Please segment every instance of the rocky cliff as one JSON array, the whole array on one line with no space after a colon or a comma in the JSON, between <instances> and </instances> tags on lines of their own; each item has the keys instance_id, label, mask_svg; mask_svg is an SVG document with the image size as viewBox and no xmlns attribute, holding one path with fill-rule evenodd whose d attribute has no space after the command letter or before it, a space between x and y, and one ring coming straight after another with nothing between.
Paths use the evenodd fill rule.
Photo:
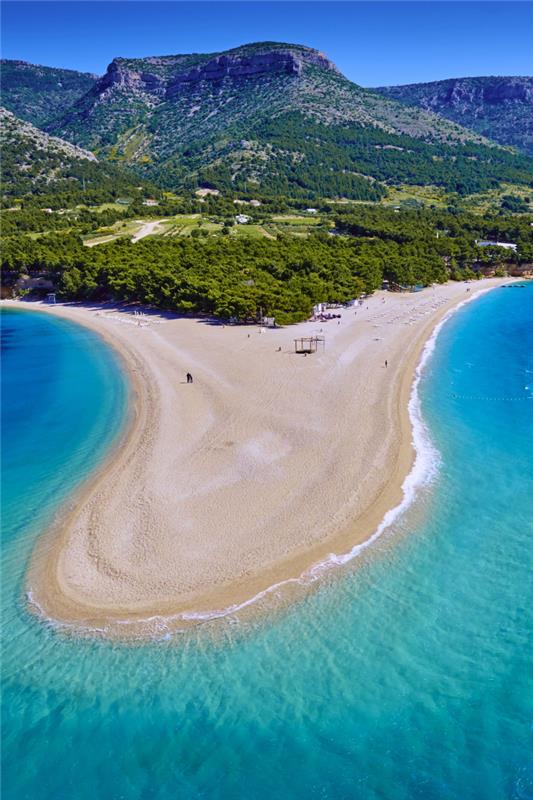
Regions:
<instances>
[{"instance_id":1,"label":"rocky cliff","mask_svg":"<svg viewBox=\"0 0 533 800\"><path fill-rule=\"evenodd\" d=\"M533 77L513 77L487 77L451 79L442 81L401 86L381 87L375 90L388 97L403 103L437 113L444 117L473 130L501 144L514 146L533 155Z\"/></svg>"},{"instance_id":2,"label":"rocky cliff","mask_svg":"<svg viewBox=\"0 0 533 800\"><path fill-rule=\"evenodd\" d=\"M114 88L124 88L139 94L147 94L160 101L173 98L182 91L187 91L202 83L214 84L224 81L240 82L259 77L282 76L300 76L306 64L340 75L335 65L316 49L285 45L265 44L250 48L242 47L222 54L160 57L151 57L144 59L131 59L117 58L112 61L106 73L94 87L92 94L96 96L107 93Z\"/></svg>"}]
</instances>

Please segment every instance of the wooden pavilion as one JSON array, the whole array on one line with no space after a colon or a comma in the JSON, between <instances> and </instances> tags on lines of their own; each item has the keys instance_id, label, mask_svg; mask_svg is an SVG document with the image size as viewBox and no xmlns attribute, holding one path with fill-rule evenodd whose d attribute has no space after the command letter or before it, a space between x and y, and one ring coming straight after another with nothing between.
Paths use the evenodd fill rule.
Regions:
<instances>
[{"instance_id":1,"label":"wooden pavilion","mask_svg":"<svg viewBox=\"0 0 533 800\"><path fill-rule=\"evenodd\" d=\"M319 346L321 346L323 351L325 348L325 336L313 336L311 337L301 337L294 339L295 354L311 354L317 352Z\"/></svg>"}]
</instances>

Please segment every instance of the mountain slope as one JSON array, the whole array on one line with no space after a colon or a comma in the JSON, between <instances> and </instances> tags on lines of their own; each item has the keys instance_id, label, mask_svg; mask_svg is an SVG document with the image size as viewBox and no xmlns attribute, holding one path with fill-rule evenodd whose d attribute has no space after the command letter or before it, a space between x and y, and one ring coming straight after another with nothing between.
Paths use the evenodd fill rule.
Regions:
<instances>
[{"instance_id":1,"label":"mountain slope","mask_svg":"<svg viewBox=\"0 0 533 800\"><path fill-rule=\"evenodd\" d=\"M533 77L478 77L476 78L463 78L401 86L379 87L375 91L390 99L396 100L410 106L416 106L424 110L434 112L503 145L511 145L533 156Z\"/></svg>"},{"instance_id":2,"label":"mountain slope","mask_svg":"<svg viewBox=\"0 0 533 800\"><path fill-rule=\"evenodd\" d=\"M77 136L86 145L94 147L105 146L141 122L154 149L164 151L169 142L163 130L155 132L149 122L154 119L173 124L173 133L192 140L194 134L204 136L223 131L228 123L248 123L257 112L275 116L287 110L297 110L319 122L327 124L354 123L376 127L389 133L406 134L438 141L482 141L481 137L452 125L433 115L405 109L357 86L346 79L322 53L302 46L266 43L245 46L223 53L201 55L152 57L143 59L114 59L106 73L74 108L54 124L53 129ZM130 147L132 157L136 155Z\"/></svg>"},{"instance_id":3,"label":"mountain slope","mask_svg":"<svg viewBox=\"0 0 533 800\"><path fill-rule=\"evenodd\" d=\"M350 83L322 53L303 46L274 43L259 43L216 54L199 54L113 60L104 76L47 130L97 152L99 157L125 163L169 188L195 188L200 185L259 194L284 194L294 196L341 196L374 201L385 194L385 183L436 184L465 193L490 188L501 180L526 181L532 165L494 146L478 135L431 113L407 107Z\"/></svg>"},{"instance_id":4,"label":"mountain slope","mask_svg":"<svg viewBox=\"0 0 533 800\"><path fill-rule=\"evenodd\" d=\"M27 122L20 120L10 112L0 107L0 144L2 159L1 190L2 197L47 196L62 194L75 198L79 202L116 197L121 191L134 191L134 180L110 163L99 163L94 154L63 140L49 135Z\"/></svg>"},{"instance_id":5,"label":"mountain slope","mask_svg":"<svg viewBox=\"0 0 533 800\"><path fill-rule=\"evenodd\" d=\"M45 125L61 114L93 86L98 76L92 74L31 64L23 61L1 59L0 64L0 80L2 96L2 105L18 117L40 127Z\"/></svg>"}]
</instances>

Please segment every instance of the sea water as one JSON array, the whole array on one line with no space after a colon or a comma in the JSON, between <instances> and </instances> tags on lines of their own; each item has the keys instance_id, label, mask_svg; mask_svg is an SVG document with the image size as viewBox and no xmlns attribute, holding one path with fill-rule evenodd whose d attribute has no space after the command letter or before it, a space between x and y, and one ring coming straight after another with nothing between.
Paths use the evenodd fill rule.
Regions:
<instances>
[{"instance_id":1,"label":"sea water","mask_svg":"<svg viewBox=\"0 0 533 800\"><path fill-rule=\"evenodd\" d=\"M533 484L533 287L497 289L459 310L442 329L419 387L422 412L440 458L434 482L420 490L412 506L359 558L326 576L318 589L285 610L247 621L235 615L166 640L131 646L70 636L27 615L23 595L26 560L44 519L104 453L124 417L125 385L114 357L94 334L37 314L8 313L4 326L8 348L4 361L4 465L7 469L4 554L3 797L33 800L133 800L305 798L383 800L523 800L533 797L531 676Z\"/></svg>"}]
</instances>

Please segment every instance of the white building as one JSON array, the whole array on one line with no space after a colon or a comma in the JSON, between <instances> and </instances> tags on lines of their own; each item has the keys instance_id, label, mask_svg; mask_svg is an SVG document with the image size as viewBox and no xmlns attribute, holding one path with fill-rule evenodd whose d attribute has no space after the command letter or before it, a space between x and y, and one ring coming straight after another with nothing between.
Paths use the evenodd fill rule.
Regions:
<instances>
[{"instance_id":1,"label":"white building","mask_svg":"<svg viewBox=\"0 0 533 800\"><path fill-rule=\"evenodd\" d=\"M243 214L240 214L236 215L235 220L238 224L245 224L249 222L251 218L248 216Z\"/></svg>"},{"instance_id":2,"label":"white building","mask_svg":"<svg viewBox=\"0 0 533 800\"><path fill-rule=\"evenodd\" d=\"M496 241L486 240L480 240L476 242L477 246L482 247L488 247L495 246L510 250L516 251L518 246L514 243Z\"/></svg>"}]
</instances>

